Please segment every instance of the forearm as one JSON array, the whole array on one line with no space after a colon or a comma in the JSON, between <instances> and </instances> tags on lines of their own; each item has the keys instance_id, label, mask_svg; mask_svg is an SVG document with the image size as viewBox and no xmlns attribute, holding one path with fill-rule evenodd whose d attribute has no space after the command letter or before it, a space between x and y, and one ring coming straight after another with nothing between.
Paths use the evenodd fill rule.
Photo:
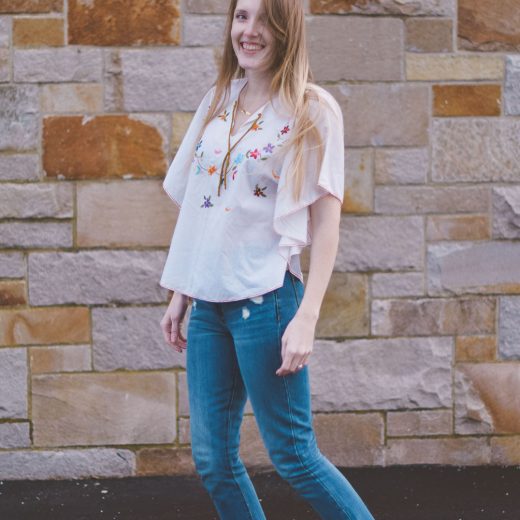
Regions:
<instances>
[{"instance_id":1,"label":"forearm","mask_svg":"<svg viewBox=\"0 0 520 520\"><path fill-rule=\"evenodd\" d=\"M339 226L329 225L332 223L323 221L313 228L313 236L310 254L310 265L304 295L298 313L315 322L318 320L320 310L331 276L334 267L339 241Z\"/></svg>"}]
</instances>

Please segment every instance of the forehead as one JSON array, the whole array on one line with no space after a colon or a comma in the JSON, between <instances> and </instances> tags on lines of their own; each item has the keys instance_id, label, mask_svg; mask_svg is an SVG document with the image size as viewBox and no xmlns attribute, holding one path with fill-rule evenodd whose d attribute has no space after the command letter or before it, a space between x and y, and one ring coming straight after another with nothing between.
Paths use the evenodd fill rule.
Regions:
<instances>
[{"instance_id":1,"label":"forehead","mask_svg":"<svg viewBox=\"0 0 520 520\"><path fill-rule=\"evenodd\" d=\"M236 7L236 10L244 10L252 12L261 11L263 10L263 0L238 0Z\"/></svg>"}]
</instances>

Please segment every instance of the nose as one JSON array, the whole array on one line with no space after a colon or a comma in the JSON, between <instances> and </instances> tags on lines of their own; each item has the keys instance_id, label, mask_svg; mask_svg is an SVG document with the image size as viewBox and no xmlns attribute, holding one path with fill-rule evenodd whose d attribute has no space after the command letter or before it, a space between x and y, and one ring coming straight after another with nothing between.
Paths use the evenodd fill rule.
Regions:
<instances>
[{"instance_id":1,"label":"nose","mask_svg":"<svg viewBox=\"0 0 520 520\"><path fill-rule=\"evenodd\" d=\"M258 36L260 32L261 25L259 21L256 17L251 17L248 21L244 31L244 34L249 37Z\"/></svg>"}]
</instances>

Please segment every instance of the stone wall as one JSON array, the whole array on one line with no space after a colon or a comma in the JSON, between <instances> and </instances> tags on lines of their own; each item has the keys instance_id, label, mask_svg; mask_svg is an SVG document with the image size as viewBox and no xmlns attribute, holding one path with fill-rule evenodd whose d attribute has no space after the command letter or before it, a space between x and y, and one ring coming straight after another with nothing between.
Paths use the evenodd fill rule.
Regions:
<instances>
[{"instance_id":1,"label":"stone wall","mask_svg":"<svg viewBox=\"0 0 520 520\"><path fill-rule=\"evenodd\" d=\"M311 58L316 79L334 94L345 112L346 186L337 263L322 309L310 367L315 425L321 450L338 466L414 464L520 464L520 0L331 0L310 0L307 6ZM176 209L161 188L162 179L198 102L214 80L227 0L132 0L124 10L116 0L2 0L0 14L0 479L144 475L192 472L185 358L165 345L158 325L171 294L158 285L176 219ZM243 426L241 455L249 468L270 466L248 402Z\"/></svg>"}]
</instances>

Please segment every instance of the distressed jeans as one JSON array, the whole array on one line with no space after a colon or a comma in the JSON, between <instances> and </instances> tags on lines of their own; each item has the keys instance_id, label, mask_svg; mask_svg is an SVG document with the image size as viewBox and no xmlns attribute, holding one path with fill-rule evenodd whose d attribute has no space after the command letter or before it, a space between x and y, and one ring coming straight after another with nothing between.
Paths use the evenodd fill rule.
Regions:
<instances>
[{"instance_id":1,"label":"distressed jeans","mask_svg":"<svg viewBox=\"0 0 520 520\"><path fill-rule=\"evenodd\" d=\"M239 454L240 430L245 403L249 396L261 437L276 471L326 520L375 520L363 501L340 471L319 451L313 431L308 366L287 376L277 376L275 372L281 364L281 338L286 327L295 314L303 296L304 286L296 276L286 270L283 286L256 298L220 303L194 299L187 327L187 378L189 399L192 454L196 469L222 520L262 520L266 518L253 485Z\"/></svg>"}]
</instances>

